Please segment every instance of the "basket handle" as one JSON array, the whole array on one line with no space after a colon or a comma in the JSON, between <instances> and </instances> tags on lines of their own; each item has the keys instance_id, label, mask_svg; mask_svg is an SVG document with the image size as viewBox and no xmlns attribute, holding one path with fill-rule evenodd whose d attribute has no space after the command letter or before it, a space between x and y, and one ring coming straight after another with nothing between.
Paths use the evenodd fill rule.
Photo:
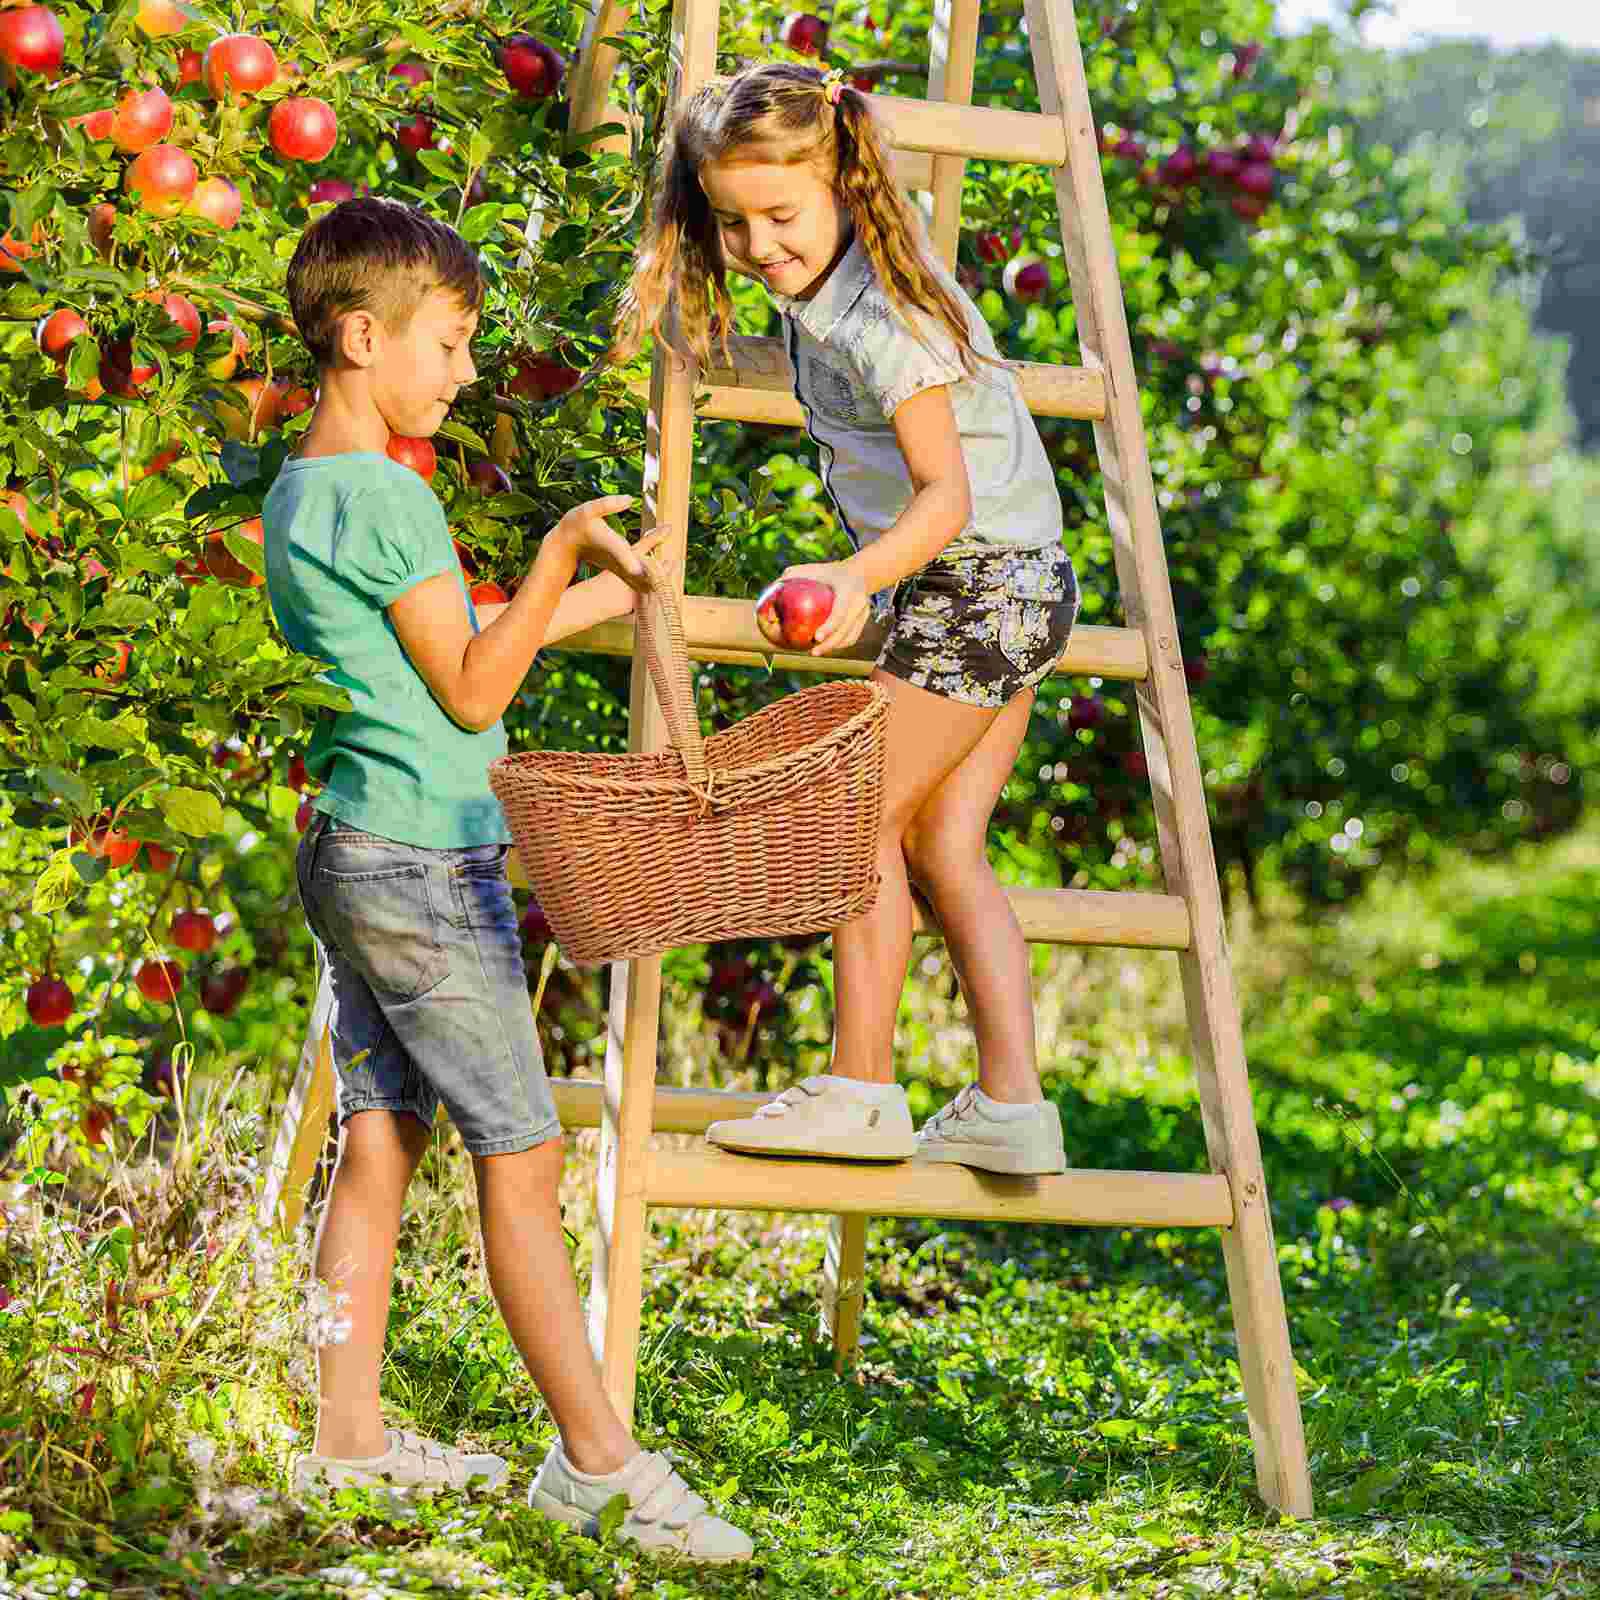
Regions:
<instances>
[{"instance_id":1,"label":"basket handle","mask_svg":"<svg viewBox=\"0 0 1600 1600\"><path fill-rule=\"evenodd\" d=\"M636 633L665 719L671 743L682 758L688 780L697 790L706 788L706 761L688 658L679 597L671 576L649 555L640 558L651 587L649 596L638 596L635 608Z\"/></svg>"}]
</instances>

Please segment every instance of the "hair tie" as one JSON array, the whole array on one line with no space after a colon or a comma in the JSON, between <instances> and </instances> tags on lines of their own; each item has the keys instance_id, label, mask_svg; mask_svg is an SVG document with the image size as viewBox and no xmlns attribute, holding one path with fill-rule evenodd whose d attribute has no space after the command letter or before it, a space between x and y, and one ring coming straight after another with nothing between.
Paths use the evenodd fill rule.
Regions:
<instances>
[{"instance_id":1,"label":"hair tie","mask_svg":"<svg viewBox=\"0 0 1600 1600\"><path fill-rule=\"evenodd\" d=\"M844 72L839 69L831 69L822 79L822 94L827 103L836 108L839 106L845 83Z\"/></svg>"}]
</instances>

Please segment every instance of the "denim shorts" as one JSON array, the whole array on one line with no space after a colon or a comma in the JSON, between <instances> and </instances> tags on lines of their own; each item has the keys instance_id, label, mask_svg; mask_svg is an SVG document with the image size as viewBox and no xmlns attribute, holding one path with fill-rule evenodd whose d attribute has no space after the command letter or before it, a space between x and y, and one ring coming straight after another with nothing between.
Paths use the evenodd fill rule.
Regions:
<instances>
[{"instance_id":1,"label":"denim shorts","mask_svg":"<svg viewBox=\"0 0 1600 1600\"><path fill-rule=\"evenodd\" d=\"M1079 591L1071 559L1057 545L1040 550L997 548L942 554L881 598L878 606L892 626L877 662L883 671L942 697L981 707L1002 707L1050 675L1066 646L1079 609Z\"/></svg>"},{"instance_id":2,"label":"denim shorts","mask_svg":"<svg viewBox=\"0 0 1600 1600\"><path fill-rule=\"evenodd\" d=\"M431 1130L441 1101L470 1153L484 1156L522 1151L562 1133L533 1020L515 910L505 870L507 845L425 849L361 831L318 811L302 837L296 859L299 897L318 946L319 988L311 1028L329 1025L340 1123L365 1109L410 1112Z\"/></svg>"}]
</instances>

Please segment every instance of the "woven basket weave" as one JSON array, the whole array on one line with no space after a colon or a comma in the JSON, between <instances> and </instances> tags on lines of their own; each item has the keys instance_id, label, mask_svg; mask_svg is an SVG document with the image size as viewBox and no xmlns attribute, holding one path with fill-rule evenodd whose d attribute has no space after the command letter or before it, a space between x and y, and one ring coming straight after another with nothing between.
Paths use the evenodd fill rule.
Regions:
<instances>
[{"instance_id":1,"label":"woven basket weave","mask_svg":"<svg viewBox=\"0 0 1600 1600\"><path fill-rule=\"evenodd\" d=\"M672 743L658 752L622 754L538 751L507 755L490 764L490 783L505 812L526 875L563 951L576 962L595 963L644 956L696 942L829 931L864 914L877 895L876 847L881 818L887 694L869 681L833 681L792 694L706 740L700 732L677 595L671 581L647 558L653 589L636 607L640 641Z\"/></svg>"}]
</instances>

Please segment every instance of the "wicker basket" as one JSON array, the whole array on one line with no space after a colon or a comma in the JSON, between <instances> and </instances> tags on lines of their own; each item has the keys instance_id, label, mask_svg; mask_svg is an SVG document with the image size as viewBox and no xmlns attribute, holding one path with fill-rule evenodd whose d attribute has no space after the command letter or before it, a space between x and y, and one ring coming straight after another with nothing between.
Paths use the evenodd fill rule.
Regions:
<instances>
[{"instance_id":1,"label":"wicker basket","mask_svg":"<svg viewBox=\"0 0 1600 1600\"><path fill-rule=\"evenodd\" d=\"M623 754L539 751L507 755L490 764L490 782L504 809L524 870L564 952L576 962L595 963L655 954L676 946L727 939L827 932L864 914L877 895L876 847L881 818L887 694L863 680L830 682L790 695L706 740L700 733L677 594L657 565L648 560L653 590L636 608L639 638L672 744L658 752Z\"/></svg>"}]
</instances>

